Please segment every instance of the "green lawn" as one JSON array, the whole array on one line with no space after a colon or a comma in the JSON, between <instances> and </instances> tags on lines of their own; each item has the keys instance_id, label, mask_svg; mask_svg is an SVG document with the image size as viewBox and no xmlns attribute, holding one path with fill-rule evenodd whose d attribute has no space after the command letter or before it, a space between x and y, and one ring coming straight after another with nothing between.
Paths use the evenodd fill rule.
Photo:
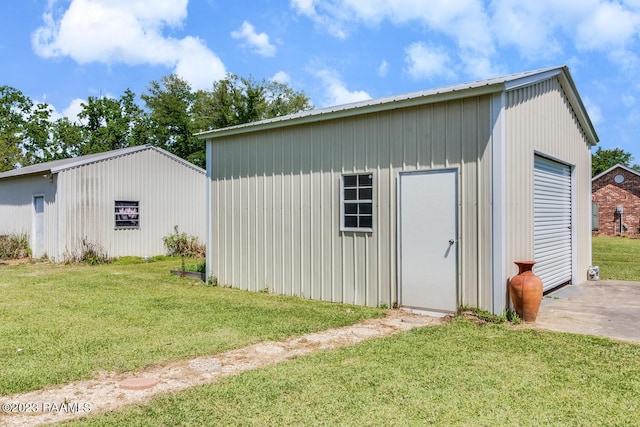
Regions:
<instances>
[{"instance_id":1,"label":"green lawn","mask_svg":"<svg viewBox=\"0 0 640 427\"><path fill-rule=\"evenodd\" d=\"M107 414L88 416L69 425L128 426L189 425L412 425L640 425L640 345L589 336L537 331L522 326L481 324L458 318L449 324L419 329L341 349L316 353L262 369L254 370L182 392L159 396L146 405L135 405ZM258 293L191 285L198 283L165 274L169 268L177 268L174 261L132 266L75 267L41 266L0 267L1 360L0 383L3 394L91 376L98 370L129 370L155 363L212 353L266 339L274 339L353 322L385 312ZM602 279L640 280L640 270L634 265L640 257L640 240L594 238L593 262L601 267Z\"/></svg>"},{"instance_id":2,"label":"green lawn","mask_svg":"<svg viewBox=\"0 0 640 427\"><path fill-rule=\"evenodd\" d=\"M457 320L448 325L423 328L385 338L368 341L353 347L313 354L284 363L226 378L217 383L159 397L144 405L131 406L121 411L92 416L70 423L75 426L126 426L277 425L375 426L380 425L416 426L577 425L639 425L640 419L640 345L617 342L601 338L539 331L492 324L480 326L465 320Z\"/></svg>"},{"instance_id":3,"label":"green lawn","mask_svg":"<svg viewBox=\"0 0 640 427\"><path fill-rule=\"evenodd\" d=\"M640 239L635 239L616 237L594 237L592 246L593 250L593 265L598 265L600 268L600 278L603 280L612 279L619 280L640 281Z\"/></svg>"},{"instance_id":4,"label":"green lawn","mask_svg":"<svg viewBox=\"0 0 640 427\"><path fill-rule=\"evenodd\" d=\"M115 264L92 267L55 265L47 263L0 266L0 396L93 377L102 371L130 371L157 364L204 355L212 354L266 340L277 340L296 335L354 323L364 318L383 315L385 310L317 302L305 299L207 286L198 281L169 274L169 269L179 269L181 261L175 259L141 264Z\"/></svg>"}]
</instances>

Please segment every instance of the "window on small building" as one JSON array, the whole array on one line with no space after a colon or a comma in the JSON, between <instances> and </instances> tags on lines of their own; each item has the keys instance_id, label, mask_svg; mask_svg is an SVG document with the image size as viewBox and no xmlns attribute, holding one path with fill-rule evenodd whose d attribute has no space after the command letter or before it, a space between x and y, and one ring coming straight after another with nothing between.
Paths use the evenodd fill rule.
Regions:
<instances>
[{"instance_id":1,"label":"window on small building","mask_svg":"<svg viewBox=\"0 0 640 427\"><path fill-rule=\"evenodd\" d=\"M341 230L348 231L363 231L368 232L373 231L373 176L370 172L363 174L348 174L342 176L341 187Z\"/></svg>"},{"instance_id":2,"label":"window on small building","mask_svg":"<svg viewBox=\"0 0 640 427\"><path fill-rule=\"evenodd\" d=\"M598 202L592 202L592 231L599 231L599 206Z\"/></svg>"},{"instance_id":3,"label":"window on small building","mask_svg":"<svg viewBox=\"0 0 640 427\"><path fill-rule=\"evenodd\" d=\"M139 228L139 201L115 201L115 229L124 229Z\"/></svg>"}]
</instances>

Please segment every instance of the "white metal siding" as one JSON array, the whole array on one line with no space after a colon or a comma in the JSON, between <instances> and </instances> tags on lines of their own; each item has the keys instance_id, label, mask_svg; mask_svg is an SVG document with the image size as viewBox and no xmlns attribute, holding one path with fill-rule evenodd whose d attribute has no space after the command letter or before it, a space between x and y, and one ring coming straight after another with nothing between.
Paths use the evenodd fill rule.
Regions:
<instances>
[{"instance_id":1,"label":"white metal siding","mask_svg":"<svg viewBox=\"0 0 640 427\"><path fill-rule=\"evenodd\" d=\"M461 300L465 304L491 309L490 234L490 136L489 97L485 96L302 125L224 137L209 141L211 186L210 190L211 226L207 264L220 283L250 290L262 290L323 300L373 306L397 303L396 232L396 179L398 171L452 167L459 167L461 193L459 203L460 220ZM340 181L341 173L369 172L374 174L374 232L340 232Z\"/></svg>"},{"instance_id":2,"label":"white metal siding","mask_svg":"<svg viewBox=\"0 0 640 427\"><path fill-rule=\"evenodd\" d=\"M51 178L40 174L2 179L0 183L0 234L23 233L28 234L30 243L32 241L33 213L33 195L44 195L44 235L45 239L44 248L44 255L50 256L55 254L55 241L57 221L57 179L55 175Z\"/></svg>"},{"instance_id":3,"label":"white metal siding","mask_svg":"<svg viewBox=\"0 0 640 427\"><path fill-rule=\"evenodd\" d=\"M61 213L59 257L63 256L65 251L72 251L78 248L80 241L85 238L90 242L100 244L110 256L152 256L166 253L161 237L171 234L177 224L179 231L197 236L201 242L205 241L205 222L206 178L204 173L187 166L160 152L149 149L70 169L60 172ZM128 201L138 201L140 210L140 229L115 229L114 204L115 200Z\"/></svg>"},{"instance_id":4,"label":"white metal siding","mask_svg":"<svg viewBox=\"0 0 640 427\"><path fill-rule=\"evenodd\" d=\"M572 165L572 190L573 194L572 219L572 268L574 284L587 281L587 270L591 262L590 232L591 212L591 146L558 80L554 78L533 85L507 92L505 114L505 211L506 215L505 234L505 251L508 277L518 273L513 261L534 259L534 158L536 153Z\"/></svg>"},{"instance_id":5,"label":"white metal siding","mask_svg":"<svg viewBox=\"0 0 640 427\"><path fill-rule=\"evenodd\" d=\"M534 258L536 263L534 271L542 279L544 291L548 290L570 281L572 277L572 230L571 218L572 198L571 171L570 167L540 156L535 156L534 175Z\"/></svg>"}]
</instances>

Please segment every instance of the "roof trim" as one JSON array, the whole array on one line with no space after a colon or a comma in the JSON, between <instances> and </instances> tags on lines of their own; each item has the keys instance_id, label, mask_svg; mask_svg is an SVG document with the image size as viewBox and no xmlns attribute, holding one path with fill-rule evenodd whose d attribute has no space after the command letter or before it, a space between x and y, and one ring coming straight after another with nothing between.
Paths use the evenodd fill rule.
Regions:
<instances>
[{"instance_id":1,"label":"roof trim","mask_svg":"<svg viewBox=\"0 0 640 427\"><path fill-rule=\"evenodd\" d=\"M618 168L620 168L628 172L637 175L635 176L640 176L640 172L626 166L622 164L616 164L608 169L593 177L592 180L593 181L609 173Z\"/></svg>"},{"instance_id":2,"label":"roof trim","mask_svg":"<svg viewBox=\"0 0 640 427\"><path fill-rule=\"evenodd\" d=\"M5 172L0 174L0 179L38 174L55 174L70 169L135 153L147 150L152 150L164 155L202 174L206 174L205 170L161 148L148 144L145 145L135 146L106 152L93 154L32 165Z\"/></svg>"},{"instance_id":3,"label":"roof trim","mask_svg":"<svg viewBox=\"0 0 640 427\"><path fill-rule=\"evenodd\" d=\"M476 96L480 96L508 91L549 79L558 76L562 86L567 95L588 138L591 145L595 145L598 141L598 137L566 66L557 66L543 69L437 88L428 90L369 100L348 104L305 111L290 115L235 126L197 133L197 138L212 140L217 138L247 133L348 117L440 102Z\"/></svg>"}]
</instances>

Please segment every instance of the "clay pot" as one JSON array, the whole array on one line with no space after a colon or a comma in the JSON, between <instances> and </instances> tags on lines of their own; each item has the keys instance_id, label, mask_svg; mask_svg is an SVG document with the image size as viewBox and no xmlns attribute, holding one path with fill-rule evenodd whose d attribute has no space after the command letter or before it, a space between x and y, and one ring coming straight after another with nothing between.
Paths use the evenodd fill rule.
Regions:
<instances>
[{"instance_id":1,"label":"clay pot","mask_svg":"<svg viewBox=\"0 0 640 427\"><path fill-rule=\"evenodd\" d=\"M509 285L509 292L515 310L519 317L526 322L535 322L537 317L543 294L543 285L541 279L532 272L535 261L519 261L514 263L519 267L519 274L511 278Z\"/></svg>"}]
</instances>

